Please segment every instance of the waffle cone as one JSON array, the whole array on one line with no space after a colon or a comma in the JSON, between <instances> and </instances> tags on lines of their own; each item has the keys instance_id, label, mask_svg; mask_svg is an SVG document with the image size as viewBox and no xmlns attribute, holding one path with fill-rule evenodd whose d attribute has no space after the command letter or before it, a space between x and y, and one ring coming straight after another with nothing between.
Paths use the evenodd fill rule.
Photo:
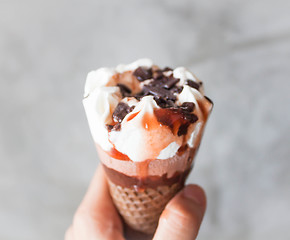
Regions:
<instances>
[{"instance_id":1,"label":"waffle cone","mask_svg":"<svg viewBox=\"0 0 290 240\"><path fill-rule=\"evenodd\" d=\"M114 202L116 206L124 220L127 225L136 230L148 234L154 233L157 227L159 218L166 205L170 200L182 187L182 183L176 183L170 186L158 186L156 189L148 188L143 191L137 191L131 188L128 188L117 185L109 181L109 186L111 195Z\"/></svg>"}]
</instances>

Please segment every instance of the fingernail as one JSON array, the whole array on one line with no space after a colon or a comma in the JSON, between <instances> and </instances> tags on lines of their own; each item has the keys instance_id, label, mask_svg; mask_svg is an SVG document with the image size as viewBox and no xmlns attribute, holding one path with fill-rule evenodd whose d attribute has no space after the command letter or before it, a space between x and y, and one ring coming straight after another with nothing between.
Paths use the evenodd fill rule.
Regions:
<instances>
[{"instance_id":1,"label":"fingernail","mask_svg":"<svg viewBox=\"0 0 290 240\"><path fill-rule=\"evenodd\" d=\"M188 186L186 186L183 191L183 193L184 197L194 201L196 204L201 205L203 204L204 200L204 194L201 189L198 188L192 185Z\"/></svg>"}]
</instances>

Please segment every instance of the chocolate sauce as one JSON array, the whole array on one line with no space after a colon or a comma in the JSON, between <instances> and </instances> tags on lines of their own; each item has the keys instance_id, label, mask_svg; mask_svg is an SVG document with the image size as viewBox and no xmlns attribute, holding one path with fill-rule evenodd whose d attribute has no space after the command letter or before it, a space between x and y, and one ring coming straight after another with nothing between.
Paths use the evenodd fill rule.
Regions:
<instances>
[{"instance_id":1,"label":"chocolate sauce","mask_svg":"<svg viewBox=\"0 0 290 240\"><path fill-rule=\"evenodd\" d=\"M160 108L162 109L155 109L154 112L158 122L169 127L174 135L178 135L179 136L187 134L187 130L190 124L195 122L198 120L196 115L188 112L181 109L177 109L173 108L166 109Z\"/></svg>"},{"instance_id":2,"label":"chocolate sauce","mask_svg":"<svg viewBox=\"0 0 290 240\"><path fill-rule=\"evenodd\" d=\"M159 186L170 186L174 184L175 183L179 183L183 186L186 179L192 168L192 167L189 168L183 172L176 172L172 177L168 178L166 173L165 175L160 176L132 177L128 176L122 173L107 167L103 164L103 166L108 177L110 181L114 183L123 187L129 188L133 188L138 191L142 191L147 188L151 188L155 189Z\"/></svg>"}]
</instances>

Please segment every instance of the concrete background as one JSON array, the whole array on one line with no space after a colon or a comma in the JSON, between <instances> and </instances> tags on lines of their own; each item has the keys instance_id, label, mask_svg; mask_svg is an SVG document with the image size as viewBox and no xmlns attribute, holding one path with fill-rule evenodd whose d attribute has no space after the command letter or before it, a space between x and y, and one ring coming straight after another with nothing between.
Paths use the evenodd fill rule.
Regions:
<instances>
[{"instance_id":1,"label":"concrete background","mask_svg":"<svg viewBox=\"0 0 290 240\"><path fill-rule=\"evenodd\" d=\"M166 65L173 66L185 65L204 81L207 95L211 97L215 103L214 111L208 124L194 171L189 180L204 186L208 195L209 207L198 239L209 240L255 240L290 239L289 217L290 213L290 174L289 149L290 119L289 109L290 97L290 0L201 1L183 0L139 0L108 1L78 0L0 0L0 190L0 240L47 240L62 239L66 228L70 225L74 212L81 200L97 165L97 156L87 123L81 101L87 72L102 66L114 66L119 63L128 63L141 57L149 57L162 66Z\"/></svg>"}]
</instances>

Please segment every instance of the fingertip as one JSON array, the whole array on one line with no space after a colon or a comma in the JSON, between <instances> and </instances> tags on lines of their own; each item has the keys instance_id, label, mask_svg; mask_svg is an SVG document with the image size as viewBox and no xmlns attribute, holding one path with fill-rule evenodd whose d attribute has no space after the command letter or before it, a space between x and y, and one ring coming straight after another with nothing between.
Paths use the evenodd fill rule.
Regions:
<instances>
[{"instance_id":1,"label":"fingertip","mask_svg":"<svg viewBox=\"0 0 290 240\"><path fill-rule=\"evenodd\" d=\"M157 230L155 234L154 240L168 239L195 239L197 235L205 212L206 206L206 197L205 193L203 189L197 185L192 184L187 186L174 197L167 205L160 218L159 223Z\"/></svg>"},{"instance_id":2,"label":"fingertip","mask_svg":"<svg viewBox=\"0 0 290 240\"><path fill-rule=\"evenodd\" d=\"M189 199L193 201L198 205L200 205L204 207L206 207L206 195L204 189L199 186L195 184L191 184L186 186L185 186L183 190L182 191L184 197Z\"/></svg>"}]
</instances>

